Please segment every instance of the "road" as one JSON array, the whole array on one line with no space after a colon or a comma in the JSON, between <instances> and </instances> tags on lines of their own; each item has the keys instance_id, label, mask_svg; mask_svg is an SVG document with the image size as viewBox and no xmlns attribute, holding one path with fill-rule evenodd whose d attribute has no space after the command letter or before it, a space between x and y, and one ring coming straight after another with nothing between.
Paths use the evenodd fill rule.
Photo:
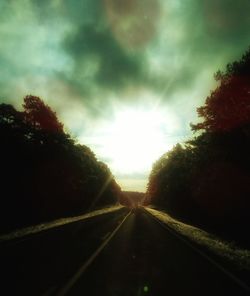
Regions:
<instances>
[{"instance_id":1,"label":"road","mask_svg":"<svg viewBox=\"0 0 250 296\"><path fill-rule=\"evenodd\" d=\"M128 214L128 210L122 209L115 212L103 215L83 221L73 223L46 231L38 235L34 235L25 240L11 242L0 245L2 280L2 287L5 291L4 295L50 295L129 296L193 295L250 295L249 291L247 291L220 269L198 253L195 249L191 248L158 223L144 210L138 210ZM117 231L108 242L107 240L115 228ZM94 254L90 262L86 265L87 260ZM101 249L95 254L100 245L104 245Z\"/></svg>"}]
</instances>

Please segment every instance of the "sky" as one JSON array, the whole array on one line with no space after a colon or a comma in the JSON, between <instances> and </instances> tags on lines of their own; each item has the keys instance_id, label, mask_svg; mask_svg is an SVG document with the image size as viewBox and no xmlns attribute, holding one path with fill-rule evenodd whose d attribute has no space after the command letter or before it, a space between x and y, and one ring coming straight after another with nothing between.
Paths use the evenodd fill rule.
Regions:
<instances>
[{"instance_id":1,"label":"sky","mask_svg":"<svg viewBox=\"0 0 250 296\"><path fill-rule=\"evenodd\" d=\"M225 69L226 64L240 58L250 44L250 0L80 0L0 0L0 102L9 103L21 109L23 97L28 94L38 95L57 112L58 117L64 124L65 128L77 141L90 147L95 153L98 159L107 163L122 189L144 191L152 164L164 153L169 150L178 142L183 142L191 136L190 123L197 121L196 108L203 104L210 92L216 85L213 76L216 71Z\"/></svg>"}]
</instances>

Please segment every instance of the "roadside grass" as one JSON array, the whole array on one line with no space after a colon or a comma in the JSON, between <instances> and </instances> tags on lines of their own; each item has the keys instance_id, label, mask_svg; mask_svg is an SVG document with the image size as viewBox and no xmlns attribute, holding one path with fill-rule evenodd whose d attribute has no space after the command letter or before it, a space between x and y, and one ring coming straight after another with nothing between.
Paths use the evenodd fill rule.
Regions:
<instances>
[{"instance_id":1,"label":"roadside grass","mask_svg":"<svg viewBox=\"0 0 250 296\"><path fill-rule=\"evenodd\" d=\"M71 217L60 218L49 222L39 223L41 224L29 226L21 229L18 229L14 231L0 236L0 242L24 237L28 235L37 233L42 231L61 226L67 224L90 218L100 215L109 213L120 209L124 207L120 205L116 206L114 206L108 207L90 212L79 216Z\"/></svg>"},{"instance_id":2,"label":"roadside grass","mask_svg":"<svg viewBox=\"0 0 250 296\"><path fill-rule=\"evenodd\" d=\"M242 249L238 247L235 243L222 240L222 239L214 235L196 227L186 224L175 219L168 215L167 213L156 210L152 208L146 207L145 210L146 210L157 218L162 222L166 224L177 232L184 236L195 243L204 247L216 254L230 261L240 269L246 269L250 271L250 250L246 249Z\"/></svg>"}]
</instances>

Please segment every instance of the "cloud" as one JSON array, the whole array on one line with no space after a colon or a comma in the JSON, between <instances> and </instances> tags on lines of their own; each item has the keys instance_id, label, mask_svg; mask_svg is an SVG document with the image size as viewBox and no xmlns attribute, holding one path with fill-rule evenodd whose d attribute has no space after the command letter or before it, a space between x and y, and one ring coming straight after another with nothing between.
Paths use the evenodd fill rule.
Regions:
<instances>
[{"instance_id":1,"label":"cloud","mask_svg":"<svg viewBox=\"0 0 250 296\"><path fill-rule=\"evenodd\" d=\"M90 93L96 89L96 87L101 88L118 89L126 86L131 83L138 83L143 75L143 69L142 60L138 54L130 53L122 49L119 44L112 35L108 27L104 25L100 26L94 26L89 24L78 27L75 33L69 35L65 42L65 48L67 52L75 62L74 69L71 78L73 82L77 84L79 89L84 93Z\"/></svg>"},{"instance_id":2,"label":"cloud","mask_svg":"<svg viewBox=\"0 0 250 296\"><path fill-rule=\"evenodd\" d=\"M204 30L206 35L220 42L242 41L242 39L245 39L246 35L249 35L249 29L248 31L250 21L249 17L250 3L248 0L235 1L231 0L203 0L201 3L202 15L204 22Z\"/></svg>"},{"instance_id":3,"label":"cloud","mask_svg":"<svg viewBox=\"0 0 250 296\"><path fill-rule=\"evenodd\" d=\"M210 90L214 87L213 73L224 68L227 63L238 59L250 44L249 19L250 4L248 0L235 1L231 0L111 0L11 0L1 0L0 5L0 101L8 101L20 107L22 97L31 93L40 96L56 110L59 116L72 134L87 139L93 130L97 130L104 120L111 120L114 112L113 105L146 105L145 93L150 93L156 105L168 107L178 117L181 124L178 131L175 131L176 141L181 141L189 135L189 122L196 120L196 108L203 103ZM96 136L92 148L99 147L101 139Z\"/></svg>"},{"instance_id":4,"label":"cloud","mask_svg":"<svg viewBox=\"0 0 250 296\"><path fill-rule=\"evenodd\" d=\"M249 29L250 21L247 13L250 7L249 1L245 0L238 2L225 0L211 1L205 0L173 1L131 0L127 1L99 0L78 1L74 0L28 1L15 1L3 1L0 15L1 23L0 38L5 41L1 46L1 67L3 75L1 75L2 96L11 96L13 92L10 88L9 81L15 81L16 85L24 82L27 76L26 88L29 93L30 76L36 76L59 80L71 86L72 90L78 94L94 113L103 108L111 95L115 93L118 101L121 93L127 88L139 88L144 85L162 95L162 100L169 101L176 92L190 89L203 69L212 66L214 72L230 61L238 57L250 43ZM101 105L95 108L94 104Z\"/></svg>"}]
</instances>

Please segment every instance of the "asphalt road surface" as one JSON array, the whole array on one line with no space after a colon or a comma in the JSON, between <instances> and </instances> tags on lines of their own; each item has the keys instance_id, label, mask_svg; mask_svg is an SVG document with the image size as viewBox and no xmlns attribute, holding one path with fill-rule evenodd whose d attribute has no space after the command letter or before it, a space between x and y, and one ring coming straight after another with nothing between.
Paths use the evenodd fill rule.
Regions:
<instances>
[{"instance_id":1,"label":"asphalt road surface","mask_svg":"<svg viewBox=\"0 0 250 296\"><path fill-rule=\"evenodd\" d=\"M148 295L152 296L171 295L250 295L249 291L242 286L205 257L200 255L196 250L190 247L154 220L145 210L139 209L131 213L126 209L122 209L115 212L88 219L87 221L76 222L59 227L31 236L24 240L18 240L6 243L0 245L1 267L1 295L48 295L129 296L137 296Z\"/></svg>"}]
</instances>

